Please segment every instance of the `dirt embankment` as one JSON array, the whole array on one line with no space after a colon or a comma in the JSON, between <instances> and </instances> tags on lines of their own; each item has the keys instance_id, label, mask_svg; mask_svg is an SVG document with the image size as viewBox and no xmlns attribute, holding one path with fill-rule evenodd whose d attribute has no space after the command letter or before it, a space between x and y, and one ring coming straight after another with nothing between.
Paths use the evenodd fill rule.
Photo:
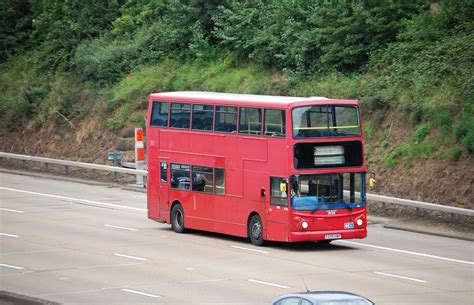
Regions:
<instances>
[{"instance_id":1,"label":"dirt embankment","mask_svg":"<svg viewBox=\"0 0 474 305\"><path fill-rule=\"evenodd\" d=\"M12 132L4 129L0 129L0 150L4 152L23 154L60 159L103 164L107 164L106 158L107 152L114 151L122 151L124 154L124 161L131 161L133 158L134 142L133 135L133 130L129 129L116 133L109 132L103 128L101 117L90 117L81 122L73 128L66 126L59 126L49 123L44 125L40 128L36 128L31 126L23 130Z\"/></svg>"},{"instance_id":2,"label":"dirt embankment","mask_svg":"<svg viewBox=\"0 0 474 305\"><path fill-rule=\"evenodd\" d=\"M471 157L464 151L458 161L439 160L435 158L421 159L414 159L405 163L401 157L395 168L389 170L383 162L374 162L375 159L390 151L390 147L395 147L406 142L413 129L409 124L404 122L403 118L387 114L384 121L385 128L380 127L378 133L385 132L387 137L388 147L382 148L380 141L377 137L366 141L367 145L371 147L368 163L368 170L376 173L377 184L375 189L368 191L385 195L474 209L474 163ZM122 151L124 155L124 161L133 161L133 129L129 128L116 133L104 130L101 117L92 116L77 124L72 128L67 126L59 127L51 123L45 125L40 128L29 127L21 131L11 132L4 130L0 130L0 151L77 161L107 164L106 155L108 151Z\"/></svg>"},{"instance_id":3,"label":"dirt embankment","mask_svg":"<svg viewBox=\"0 0 474 305\"><path fill-rule=\"evenodd\" d=\"M416 128L400 114L388 112L384 118L384 122L375 134L383 133L386 137L387 146L383 147L380 136L375 136L371 139L366 139L366 144L371 150L367 163L367 171L376 173L376 189L367 191L384 195L466 208L474 209L474 161L467 151L463 151L458 161L443 160L435 157L421 158L406 158L400 155L396 158L397 164L393 169L389 169L383 162L375 162L382 156L389 154L395 148L411 142L410 138ZM440 142L441 135L439 135L436 129L432 129L426 140ZM440 150L447 147L434 147L434 155Z\"/></svg>"}]
</instances>

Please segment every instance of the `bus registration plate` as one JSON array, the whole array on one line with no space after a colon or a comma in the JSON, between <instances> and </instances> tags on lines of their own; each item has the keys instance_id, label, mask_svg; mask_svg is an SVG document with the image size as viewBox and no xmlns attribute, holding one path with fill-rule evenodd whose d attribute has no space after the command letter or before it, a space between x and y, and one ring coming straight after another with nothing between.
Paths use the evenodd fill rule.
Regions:
<instances>
[{"instance_id":1,"label":"bus registration plate","mask_svg":"<svg viewBox=\"0 0 474 305\"><path fill-rule=\"evenodd\" d=\"M329 235L325 235L325 239L339 239L341 238L341 234L327 234Z\"/></svg>"}]
</instances>

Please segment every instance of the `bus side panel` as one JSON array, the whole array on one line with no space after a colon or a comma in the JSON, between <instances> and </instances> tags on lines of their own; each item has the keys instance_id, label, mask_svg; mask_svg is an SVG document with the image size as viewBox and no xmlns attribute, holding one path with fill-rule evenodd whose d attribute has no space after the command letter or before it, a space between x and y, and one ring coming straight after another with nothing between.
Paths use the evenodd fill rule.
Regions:
<instances>
[{"instance_id":1,"label":"bus side panel","mask_svg":"<svg viewBox=\"0 0 474 305\"><path fill-rule=\"evenodd\" d=\"M185 224L186 228L213 232L238 236L245 237L247 233L246 224L229 221L229 217L224 217L223 214L229 215L234 214L235 218L236 212L232 213L231 211L243 203L242 198L231 197L227 196L219 196L204 194L191 193L190 197L176 197L176 200L180 200L183 206L185 215ZM214 210L211 213L210 209Z\"/></svg>"},{"instance_id":2,"label":"bus side panel","mask_svg":"<svg viewBox=\"0 0 474 305\"><path fill-rule=\"evenodd\" d=\"M288 223L285 223L269 220L267 222L266 239L265 237L266 240L277 241L288 242L289 240L289 232Z\"/></svg>"}]
</instances>

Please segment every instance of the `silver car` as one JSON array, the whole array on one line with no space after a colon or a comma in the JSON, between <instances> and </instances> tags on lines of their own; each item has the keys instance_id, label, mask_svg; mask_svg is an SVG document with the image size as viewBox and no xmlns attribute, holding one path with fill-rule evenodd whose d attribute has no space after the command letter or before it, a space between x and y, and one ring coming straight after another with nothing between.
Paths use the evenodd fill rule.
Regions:
<instances>
[{"instance_id":1,"label":"silver car","mask_svg":"<svg viewBox=\"0 0 474 305\"><path fill-rule=\"evenodd\" d=\"M376 305L373 302L361 296L351 293L339 291L320 291L316 292L307 292L301 293L287 294L280 296L272 302L272 305Z\"/></svg>"}]
</instances>

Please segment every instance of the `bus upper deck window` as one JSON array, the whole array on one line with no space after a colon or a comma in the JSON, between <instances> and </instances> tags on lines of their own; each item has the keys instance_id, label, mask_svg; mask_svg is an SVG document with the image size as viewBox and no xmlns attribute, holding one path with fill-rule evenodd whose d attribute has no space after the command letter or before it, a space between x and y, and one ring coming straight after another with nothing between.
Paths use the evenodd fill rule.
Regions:
<instances>
[{"instance_id":1,"label":"bus upper deck window","mask_svg":"<svg viewBox=\"0 0 474 305\"><path fill-rule=\"evenodd\" d=\"M262 110L257 108L240 108L240 116L239 129L239 133L257 135L261 135L262 123Z\"/></svg>"},{"instance_id":2,"label":"bus upper deck window","mask_svg":"<svg viewBox=\"0 0 474 305\"><path fill-rule=\"evenodd\" d=\"M213 119L214 107L211 105L203 105L195 104L197 105L193 105L192 126L192 130L203 130L212 131L213 127Z\"/></svg>"},{"instance_id":3,"label":"bus upper deck window","mask_svg":"<svg viewBox=\"0 0 474 305\"><path fill-rule=\"evenodd\" d=\"M223 106L216 106L215 127L215 131L234 133L237 131L237 107Z\"/></svg>"},{"instance_id":4,"label":"bus upper deck window","mask_svg":"<svg viewBox=\"0 0 474 305\"><path fill-rule=\"evenodd\" d=\"M170 127L177 128L181 128L186 129L190 128L190 104L178 103L171 103L171 104Z\"/></svg>"},{"instance_id":5,"label":"bus upper deck window","mask_svg":"<svg viewBox=\"0 0 474 305\"><path fill-rule=\"evenodd\" d=\"M264 135L268 136L277 137L285 137L286 130L285 117L285 111L281 110L265 109L264 128Z\"/></svg>"},{"instance_id":6,"label":"bus upper deck window","mask_svg":"<svg viewBox=\"0 0 474 305\"><path fill-rule=\"evenodd\" d=\"M150 126L167 127L168 125L168 117L169 107L168 102L162 102L154 101L153 104L152 113L150 121Z\"/></svg>"}]
</instances>

